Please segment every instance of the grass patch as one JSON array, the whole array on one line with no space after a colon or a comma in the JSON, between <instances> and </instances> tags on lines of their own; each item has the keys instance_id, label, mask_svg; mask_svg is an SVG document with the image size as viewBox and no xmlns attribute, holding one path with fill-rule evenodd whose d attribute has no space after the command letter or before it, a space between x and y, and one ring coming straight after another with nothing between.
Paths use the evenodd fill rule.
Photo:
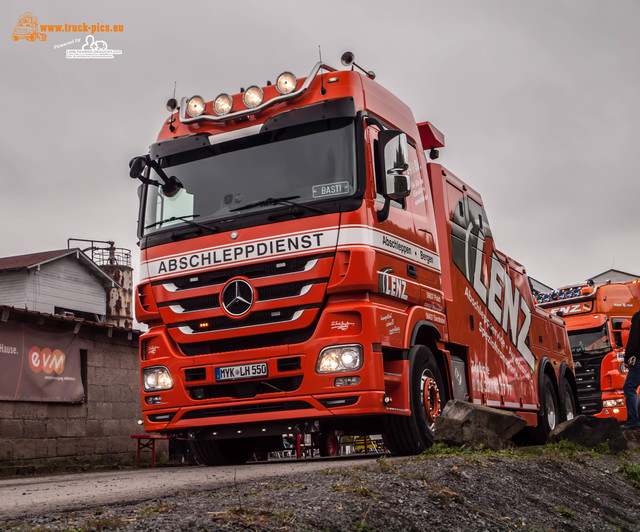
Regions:
<instances>
[{"instance_id":1,"label":"grass patch","mask_svg":"<svg viewBox=\"0 0 640 532\"><path fill-rule=\"evenodd\" d=\"M630 483L637 488L640 488L640 464L633 465L625 464L619 469L621 476Z\"/></svg>"},{"instance_id":2,"label":"grass patch","mask_svg":"<svg viewBox=\"0 0 640 532\"><path fill-rule=\"evenodd\" d=\"M151 516L151 515L168 513L176 510L176 503L158 502L145 506L136 509L135 514L136 518L145 518Z\"/></svg>"},{"instance_id":3,"label":"grass patch","mask_svg":"<svg viewBox=\"0 0 640 532\"><path fill-rule=\"evenodd\" d=\"M574 515L566 506L562 505L557 505L553 507L560 516L570 520L574 520L576 519Z\"/></svg>"}]
</instances>

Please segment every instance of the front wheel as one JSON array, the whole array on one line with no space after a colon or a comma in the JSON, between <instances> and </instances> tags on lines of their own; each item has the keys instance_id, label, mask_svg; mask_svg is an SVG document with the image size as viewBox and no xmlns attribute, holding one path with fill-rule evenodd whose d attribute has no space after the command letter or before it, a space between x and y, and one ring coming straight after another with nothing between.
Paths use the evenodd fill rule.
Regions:
<instances>
[{"instance_id":1,"label":"front wheel","mask_svg":"<svg viewBox=\"0 0 640 532\"><path fill-rule=\"evenodd\" d=\"M432 445L435 440L435 420L440 414L448 399L445 386L435 358L429 349L424 346L414 346L409 354L410 364L410 394L411 416L388 416L385 420L384 443L392 453L405 455L418 454Z\"/></svg>"}]
</instances>

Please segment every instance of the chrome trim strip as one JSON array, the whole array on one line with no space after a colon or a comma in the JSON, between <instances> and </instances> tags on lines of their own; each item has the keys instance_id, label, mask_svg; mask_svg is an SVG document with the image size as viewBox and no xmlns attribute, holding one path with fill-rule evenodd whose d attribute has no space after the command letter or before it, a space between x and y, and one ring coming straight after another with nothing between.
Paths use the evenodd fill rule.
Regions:
<instances>
[{"instance_id":1,"label":"chrome trim strip","mask_svg":"<svg viewBox=\"0 0 640 532\"><path fill-rule=\"evenodd\" d=\"M302 310L297 310L289 320L276 321L267 323L234 328L228 329L218 329L214 331L194 331L191 327L187 326L183 326L178 328L179 331L186 335L196 335L209 333L216 332L228 331L229 330L234 331L244 329L250 329L261 326L266 325L271 325L283 323L290 323L300 318L304 311Z\"/></svg>"},{"instance_id":2,"label":"chrome trim strip","mask_svg":"<svg viewBox=\"0 0 640 532\"><path fill-rule=\"evenodd\" d=\"M241 110L221 116L207 115L203 114L198 117L187 117L186 110L186 103L189 97L182 97L180 104L180 121L185 124L192 123L204 120L215 122L224 122L235 118L242 117L257 113L268 107L280 102L295 98L303 94L307 89L321 68L331 72L334 72L338 70L318 62L314 66L300 89L285 95L281 95L267 101L254 108Z\"/></svg>"}]
</instances>

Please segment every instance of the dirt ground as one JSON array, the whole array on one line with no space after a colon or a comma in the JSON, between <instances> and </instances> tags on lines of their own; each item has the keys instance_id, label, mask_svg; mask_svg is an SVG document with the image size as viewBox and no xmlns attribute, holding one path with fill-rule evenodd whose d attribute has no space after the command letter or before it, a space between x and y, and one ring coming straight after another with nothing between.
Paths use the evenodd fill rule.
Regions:
<instances>
[{"instance_id":1,"label":"dirt ground","mask_svg":"<svg viewBox=\"0 0 640 532\"><path fill-rule=\"evenodd\" d=\"M562 443L507 451L475 451L438 445L419 457L391 458L381 455L376 461L345 469L333 467L331 461L319 472L240 483L208 491L185 492L175 496L131 504L126 503L59 514L36 515L0 524L0 529L22 531L61 530L192 531L215 530L304 531L384 531L407 530L483 531L504 530L552 531L640 531L640 451L630 451L614 454L577 448L571 444Z\"/></svg>"}]
</instances>

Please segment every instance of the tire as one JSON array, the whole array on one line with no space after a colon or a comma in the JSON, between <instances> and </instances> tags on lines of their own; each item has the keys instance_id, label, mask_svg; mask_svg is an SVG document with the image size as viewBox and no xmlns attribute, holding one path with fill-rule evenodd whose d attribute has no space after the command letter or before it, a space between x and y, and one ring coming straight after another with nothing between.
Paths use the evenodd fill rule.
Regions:
<instances>
[{"instance_id":1,"label":"tire","mask_svg":"<svg viewBox=\"0 0 640 532\"><path fill-rule=\"evenodd\" d=\"M560 396L561 418L562 421L567 421L573 419L580 414L579 404L569 380L565 376L560 383Z\"/></svg>"},{"instance_id":2,"label":"tire","mask_svg":"<svg viewBox=\"0 0 640 532\"><path fill-rule=\"evenodd\" d=\"M435 420L440 414L448 399L445 386L434 356L428 348L424 346L418 345L413 347L409 354L410 366L410 400L411 416L388 416L385 420L385 431L383 438L386 446L393 454L408 455L417 454L425 450L435 442Z\"/></svg>"},{"instance_id":3,"label":"tire","mask_svg":"<svg viewBox=\"0 0 640 532\"><path fill-rule=\"evenodd\" d=\"M558 398L550 376L545 373L539 392L539 398L540 410L538 413L538 423L537 427L526 427L523 431L524 439L529 443L536 445L545 444L550 433L559 423L561 414Z\"/></svg>"},{"instance_id":4,"label":"tire","mask_svg":"<svg viewBox=\"0 0 640 532\"><path fill-rule=\"evenodd\" d=\"M340 456L340 442L338 437L334 431L329 431L327 432L322 432L320 435L318 446L321 457Z\"/></svg>"},{"instance_id":5,"label":"tire","mask_svg":"<svg viewBox=\"0 0 640 532\"><path fill-rule=\"evenodd\" d=\"M234 440L190 440L190 447L198 463L209 466L224 465L234 465L243 464L253 456L256 447L255 440L248 438Z\"/></svg>"}]
</instances>

